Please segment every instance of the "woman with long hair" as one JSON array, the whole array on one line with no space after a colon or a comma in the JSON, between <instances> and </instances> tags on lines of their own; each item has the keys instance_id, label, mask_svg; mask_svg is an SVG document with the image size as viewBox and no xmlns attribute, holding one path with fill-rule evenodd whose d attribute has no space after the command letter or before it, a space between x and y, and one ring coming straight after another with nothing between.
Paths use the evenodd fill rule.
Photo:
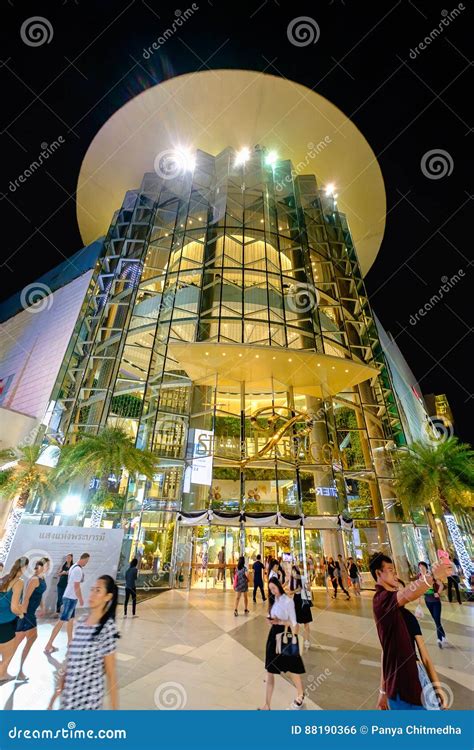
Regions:
<instances>
[{"instance_id":1,"label":"woman with long hair","mask_svg":"<svg viewBox=\"0 0 474 750\"><path fill-rule=\"evenodd\" d=\"M304 645L307 650L310 646L310 628L309 624L313 621L311 610L312 602L305 584L304 578L297 566L294 563L291 570L290 585L290 590L293 594L293 600L295 608L297 624L304 626Z\"/></svg>"},{"instance_id":2,"label":"woman with long hair","mask_svg":"<svg viewBox=\"0 0 474 750\"><path fill-rule=\"evenodd\" d=\"M16 644L15 636L18 619L23 617L23 611L21 603L21 598L24 582L22 577L29 563L28 557L20 557L13 565L9 573L0 580L0 654L2 658L0 666L0 683L5 682L15 678L7 673L9 664L15 652Z\"/></svg>"},{"instance_id":3,"label":"woman with long hair","mask_svg":"<svg viewBox=\"0 0 474 750\"><path fill-rule=\"evenodd\" d=\"M17 626L15 651L25 637L26 643L21 656L20 668L18 675L18 679L24 681L28 679L25 675L23 671L24 664L33 644L37 638L37 624L36 613L47 587L45 577L48 570L50 562L48 558L41 558L35 563L33 576L29 579L23 599L22 604L23 618L18 621Z\"/></svg>"},{"instance_id":4,"label":"woman with long hair","mask_svg":"<svg viewBox=\"0 0 474 750\"><path fill-rule=\"evenodd\" d=\"M289 650L284 646L283 639L277 638L283 634L286 628L291 628L291 633L297 637L299 627L297 621L293 599L286 595L282 585L277 577L273 577L269 582L269 590L274 600L268 619L271 626L266 646L265 668L267 673L266 680L266 694L265 703L260 710L270 710L274 687L276 674L289 673L290 677L296 688L296 695L292 705L292 709L300 709L304 702L304 692L301 674L306 673L300 653L284 653ZM281 640L281 649L277 644L277 640Z\"/></svg>"},{"instance_id":5,"label":"woman with long hair","mask_svg":"<svg viewBox=\"0 0 474 750\"><path fill-rule=\"evenodd\" d=\"M89 595L89 614L79 619L72 639L68 648L65 666L60 677L58 686L49 704L49 709L52 708L57 697L61 696L61 710L102 710L105 692L104 675L106 677L111 706L114 710L118 709L118 697L115 654L118 635L115 619L118 596L118 588L113 578L107 574L98 578Z\"/></svg>"},{"instance_id":6,"label":"woman with long hair","mask_svg":"<svg viewBox=\"0 0 474 750\"><path fill-rule=\"evenodd\" d=\"M73 555L70 553L66 555L64 562L60 566L57 572L58 579L57 588L57 595L56 612L58 616L61 609L64 592L67 586L68 580L68 575L69 571L73 564Z\"/></svg>"},{"instance_id":7,"label":"woman with long hair","mask_svg":"<svg viewBox=\"0 0 474 750\"><path fill-rule=\"evenodd\" d=\"M272 559L269 564L268 581L268 612L270 613L273 605L275 601L272 593L270 587L270 580L274 579L278 580L283 586L282 573L281 575L280 564L277 559Z\"/></svg>"},{"instance_id":8,"label":"woman with long hair","mask_svg":"<svg viewBox=\"0 0 474 750\"><path fill-rule=\"evenodd\" d=\"M247 570L245 566L245 558L241 555L238 561L237 568L234 579L234 590L236 593L235 605L234 610L234 615L238 617L238 607L242 593L244 596L244 614L249 614L248 605L248 577Z\"/></svg>"},{"instance_id":9,"label":"woman with long hair","mask_svg":"<svg viewBox=\"0 0 474 750\"><path fill-rule=\"evenodd\" d=\"M441 611L442 607L441 602L440 595L444 587L441 581L435 580L433 577L433 585L424 594L425 603L436 626L437 634L437 640L440 650L447 642L446 635L443 627L441 623ZM420 561L418 564L419 578L424 579L429 571L429 567L426 562Z\"/></svg>"}]
</instances>

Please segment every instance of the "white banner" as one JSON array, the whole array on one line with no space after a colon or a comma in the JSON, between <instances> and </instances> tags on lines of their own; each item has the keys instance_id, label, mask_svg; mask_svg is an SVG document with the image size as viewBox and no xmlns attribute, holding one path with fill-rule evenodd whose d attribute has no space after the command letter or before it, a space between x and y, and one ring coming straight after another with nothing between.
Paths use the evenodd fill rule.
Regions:
<instances>
[{"instance_id":1,"label":"white banner","mask_svg":"<svg viewBox=\"0 0 474 750\"><path fill-rule=\"evenodd\" d=\"M75 526L55 526L31 524L20 524L12 543L5 565L5 571L9 570L16 559L22 556L29 557L30 564L25 579L32 575L35 562L42 557L47 557L52 561L46 580L48 588L45 601L47 610L54 610L56 605L57 591L57 569L64 561L66 554L73 553L74 562L77 562L81 554L88 551L90 559L84 570L84 579L82 590L85 603L87 603L89 590L99 576L106 574L116 577L123 536L123 529L86 528Z\"/></svg>"}]
</instances>

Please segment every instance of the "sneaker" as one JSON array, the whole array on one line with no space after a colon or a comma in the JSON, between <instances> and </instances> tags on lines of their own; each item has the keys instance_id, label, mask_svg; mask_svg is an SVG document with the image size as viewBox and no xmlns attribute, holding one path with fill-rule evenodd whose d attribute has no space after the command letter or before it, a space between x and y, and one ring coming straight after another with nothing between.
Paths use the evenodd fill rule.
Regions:
<instances>
[{"instance_id":1,"label":"sneaker","mask_svg":"<svg viewBox=\"0 0 474 750\"><path fill-rule=\"evenodd\" d=\"M304 647L307 651L310 647L310 645L311 645L309 640L304 640Z\"/></svg>"},{"instance_id":2,"label":"sneaker","mask_svg":"<svg viewBox=\"0 0 474 750\"><path fill-rule=\"evenodd\" d=\"M443 643L442 640L437 639L439 640L437 642L440 649L444 648L443 647Z\"/></svg>"},{"instance_id":3,"label":"sneaker","mask_svg":"<svg viewBox=\"0 0 474 750\"><path fill-rule=\"evenodd\" d=\"M302 709L304 703L305 697L304 693L302 696L297 696L299 697L295 698L291 705L291 709L295 710L299 710Z\"/></svg>"}]
</instances>

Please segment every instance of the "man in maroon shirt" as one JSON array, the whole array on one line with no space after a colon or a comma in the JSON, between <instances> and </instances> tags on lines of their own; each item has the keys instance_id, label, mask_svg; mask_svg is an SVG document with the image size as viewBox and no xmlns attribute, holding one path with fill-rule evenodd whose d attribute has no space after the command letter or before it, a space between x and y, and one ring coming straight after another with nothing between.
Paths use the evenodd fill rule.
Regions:
<instances>
[{"instance_id":1,"label":"man in maroon shirt","mask_svg":"<svg viewBox=\"0 0 474 750\"><path fill-rule=\"evenodd\" d=\"M422 698L422 690L418 675L417 661L413 641L410 636L400 608L424 594L433 585L433 576L437 579L446 580L448 573L447 566L442 563L432 565L432 573L427 575L404 588L400 587L392 560L382 553L376 553L371 559L369 568L376 583L373 610L379 638L382 648L382 684L377 708L385 709L388 705L391 710L408 709L423 709Z\"/></svg>"}]
</instances>

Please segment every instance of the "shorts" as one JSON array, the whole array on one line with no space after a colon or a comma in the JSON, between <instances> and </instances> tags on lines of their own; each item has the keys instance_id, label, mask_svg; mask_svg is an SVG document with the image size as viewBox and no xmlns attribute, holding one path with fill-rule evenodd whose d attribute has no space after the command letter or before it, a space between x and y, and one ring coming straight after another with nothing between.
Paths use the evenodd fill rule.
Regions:
<instances>
[{"instance_id":1,"label":"shorts","mask_svg":"<svg viewBox=\"0 0 474 750\"><path fill-rule=\"evenodd\" d=\"M15 636L18 618L15 617L14 619L6 623L0 623L0 643L2 644L10 642Z\"/></svg>"},{"instance_id":2,"label":"shorts","mask_svg":"<svg viewBox=\"0 0 474 750\"><path fill-rule=\"evenodd\" d=\"M62 606L60 617L60 621L68 621L74 618L75 614L75 610L77 605L77 599L72 599L63 597Z\"/></svg>"},{"instance_id":3,"label":"shorts","mask_svg":"<svg viewBox=\"0 0 474 750\"><path fill-rule=\"evenodd\" d=\"M17 629L16 627L17 632L25 632L37 628L37 620L35 615L29 614L25 614L23 618L18 618Z\"/></svg>"}]
</instances>

